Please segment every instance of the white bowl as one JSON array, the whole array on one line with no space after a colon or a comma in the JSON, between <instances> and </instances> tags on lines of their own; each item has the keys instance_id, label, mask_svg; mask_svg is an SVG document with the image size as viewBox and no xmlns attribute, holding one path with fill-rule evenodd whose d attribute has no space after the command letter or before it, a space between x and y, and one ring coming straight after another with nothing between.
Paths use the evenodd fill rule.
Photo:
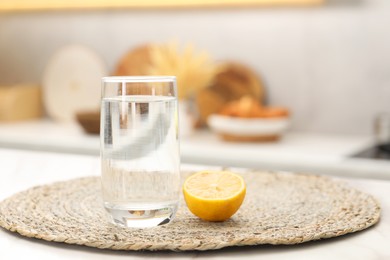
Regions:
<instances>
[{"instance_id":1,"label":"white bowl","mask_svg":"<svg viewBox=\"0 0 390 260\"><path fill-rule=\"evenodd\" d=\"M244 137L261 137L280 136L288 129L289 125L289 117L271 118L245 118L233 117L218 115L215 114L208 117L208 124L211 129L217 133L231 136Z\"/></svg>"}]
</instances>

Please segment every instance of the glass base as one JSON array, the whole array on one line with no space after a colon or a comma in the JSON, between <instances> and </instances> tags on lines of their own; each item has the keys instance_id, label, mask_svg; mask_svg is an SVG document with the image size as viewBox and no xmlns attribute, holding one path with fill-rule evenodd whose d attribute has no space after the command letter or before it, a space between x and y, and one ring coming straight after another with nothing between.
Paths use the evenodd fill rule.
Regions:
<instances>
[{"instance_id":1,"label":"glass base","mask_svg":"<svg viewBox=\"0 0 390 260\"><path fill-rule=\"evenodd\" d=\"M175 204L160 205L145 207L132 207L114 206L105 204L105 209L109 214L111 222L119 226L125 227L138 228L147 228L159 226L164 225L170 223L173 219L176 213L178 207L178 203L173 203Z\"/></svg>"}]
</instances>

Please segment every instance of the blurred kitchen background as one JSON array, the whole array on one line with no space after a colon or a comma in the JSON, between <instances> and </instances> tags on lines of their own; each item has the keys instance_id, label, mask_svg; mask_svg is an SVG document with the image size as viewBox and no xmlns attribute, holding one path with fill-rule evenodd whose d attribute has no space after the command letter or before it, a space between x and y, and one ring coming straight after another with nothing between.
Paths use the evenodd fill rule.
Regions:
<instances>
[{"instance_id":1,"label":"blurred kitchen background","mask_svg":"<svg viewBox=\"0 0 390 260\"><path fill-rule=\"evenodd\" d=\"M82 46L93 52L103 64L105 72L109 75L114 75L118 65L125 55L140 46L147 44L162 44L173 41L192 45L196 51L205 52L215 62L233 61L244 65L259 77L265 96L259 101L262 105L283 107L289 111L289 126L280 139L273 142L248 142L226 141L210 128L194 128L193 132L181 137L182 162L239 167L278 170L308 171L323 174L390 179L390 163L388 155L378 155L377 143L378 137L374 125L376 118L390 112L390 0L327 0L321 4L274 6L255 5L234 7L156 8L111 8L80 10L45 10L1 11L0 17L0 108L0 147L98 155L99 141L97 135L87 133L75 119L70 121L51 117L47 110L48 97L45 93L50 87L44 85L44 78L55 55L68 46ZM13 106L22 107L28 101L18 101L17 105L9 104L11 90L21 85L37 87L41 90L43 111L41 116L20 120L13 120L6 115L15 111ZM54 73L58 80L69 81L66 66L61 73ZM96 93L100 94L100 77L96 82ZM385 126L379 131L390 131ZM37 94L25 94L30 97Z\"/></svg>"}]
</instances>

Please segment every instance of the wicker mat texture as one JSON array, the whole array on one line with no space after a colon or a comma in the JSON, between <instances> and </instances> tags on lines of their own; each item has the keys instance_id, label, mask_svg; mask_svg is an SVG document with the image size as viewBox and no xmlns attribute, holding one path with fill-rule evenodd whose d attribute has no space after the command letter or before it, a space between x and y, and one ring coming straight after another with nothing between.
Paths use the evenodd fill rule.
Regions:
<instances>
[{"instance_id":1,"label":"wicker mat texture","mask_svg":"<svg viewBox=\"0 0 390 260\"><path fill-rule=\"evenodd\" d=\"M4 228L22 235L52 241L115 250L172 250L176 251L197 250L210 250L233 246L268 244L296 244L308 241L334 237L368 228L378 222L380 215L380 205L372 196L350 187L343 182L326 177L311 175L252 171L241 174L247 183L247 195L241 208L232 218L224 222L213 223L202 221L190 213L182 199L180 208L173 223L160 227L148 229L128 229L115 226L107 221L100 197L100 179L96 177L86 177L32 188L9 197L0 203L0 225ZM183 178L190 174L185 172Z\"/></svg>"}]
</instances>

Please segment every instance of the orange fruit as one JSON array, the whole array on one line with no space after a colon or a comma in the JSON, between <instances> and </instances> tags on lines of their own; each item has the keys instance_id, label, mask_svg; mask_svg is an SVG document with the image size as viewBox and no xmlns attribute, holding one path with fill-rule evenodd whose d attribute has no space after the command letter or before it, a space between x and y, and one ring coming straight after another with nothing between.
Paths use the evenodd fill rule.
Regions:
<instances>
[{"instance_id":1,"label":"orange fruit","mask_svg":"<svg viewBox=\"0 0 390 260\"><path fill-rule=\"evenodd\" d=\"M246 186L244 180L240 175L227 171L201 171L190 176L186 179L183 185L183 192L186 203L189 209L193 214L206 221L223 221L229 219L240 207L245 197L246 191Z\"/></svg>"},{"instance_id":2,"label":"orange fruit","mask_svg":"<svg viewBox=\"0 0 390 260\"><path fill-rule=\"evenodd\" d=\"M261 113L261 117L266 118L271 118L288 117L289 115L289 113L287 109L282 107L264 107Z\"/></svg>"}]
</instances>

